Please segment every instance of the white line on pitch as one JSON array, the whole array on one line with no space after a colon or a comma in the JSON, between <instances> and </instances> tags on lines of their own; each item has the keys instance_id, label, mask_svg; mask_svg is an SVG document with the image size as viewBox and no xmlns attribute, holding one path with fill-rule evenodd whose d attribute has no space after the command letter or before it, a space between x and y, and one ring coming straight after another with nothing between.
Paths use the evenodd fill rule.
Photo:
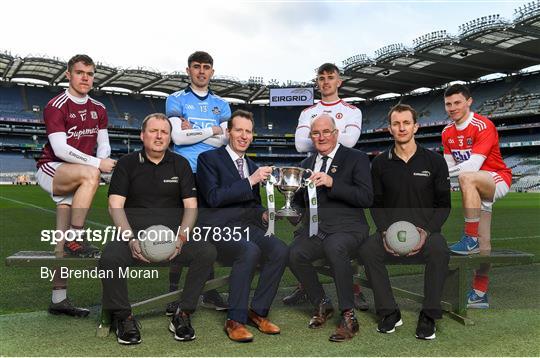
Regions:
<instances>
[{"instance_id":1,"label":"white line on pitch","mask_svg":"<svg viewBox=\"0 0 540 358\"><path fill-rule=\"evenodd\" d=\"M2 199L16 203L22 205L28 206L51 214L56 215L56 211L54 210L48 209L29 203L20 201L15 199L9 198L0 195L0 199ZM106 228L109 225L105 225L101 223L90 220L86 220L86 222L100 227Z\"/></svg>"},{"instance_id":2,"label":"white line on pitch","mask_svg":"<svg viewBox=\"0 0 540 358\"><path fill-rule=\"evenodd\" d=\"M20 201L15 199L9 198L0 195L0 199L2 199L13 202L40 210L56 215L56 213L54 210L48 209L29 203ZM515 240L520 239L529 239L540 238L540 235L534 235L532 236L507 237L497 238L493 238L490 240L497 241ZM103 227L107 227L108 226L94 221L88 220L85 221L87 222L97 226Z\"/></svg>"},{"instance_id":3,"label":"white line on pitch","mask_svg":"<svg viewBox=\"0 0 540 358\"><path fill-rule=\"evenodd\" d=\"M490 240L497 241L513 240L522 239L529 239L540 238L540 235L535 235L533 236L529 236L511 237L493 238Z\"/></svg>"}]
</instances>

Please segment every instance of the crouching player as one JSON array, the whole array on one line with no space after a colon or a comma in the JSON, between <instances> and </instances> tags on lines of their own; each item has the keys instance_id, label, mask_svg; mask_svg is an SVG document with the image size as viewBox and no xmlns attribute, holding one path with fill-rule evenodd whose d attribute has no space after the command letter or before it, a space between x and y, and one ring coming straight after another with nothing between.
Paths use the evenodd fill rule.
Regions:
<instances>
[{"instance_id":1,"label":"crouching player","mask_svg":"<svg viewBox=\"0 0 540 358\"><path fill-rule=\"evenodd\" d=\"M460 84L456 84L447 88L444 95L446 113L454 121L443 129L442 138L445 159L448 165L450 176L458 178L461 191L465 220L464 235L460 241L449 247L453 253L464 255L478 253L489 253L491 249L490 237L491 223L491 213L493 203L507 194L512 181L511 171L504 162L500 152L498 134L494 124L490 120L471 111L472 98L468 88ZM481 265L475 272L471 290L468 294L468 308L488 308L489 304L487 295L488 285L488 273L491 265L487 263Z\"/></svg>"},{"instance_id":2,"label":"crouching player","mask_svg":"<svg viewBox=\"0 0 540 358\"><path fill-rule=\"evenodd\" d=\"M69 82L69 88L50 100L44 110L44 120L48 137L48 141L37 164L38 170L36 175L38 184L51 195L57 206L56 229L60 231L76 230L77 237L81 237L86 217L99 183L101 172L110 173L115 165L115 161L109 158L110 148L107 127L108 120L105 107L99 102L89 97L88 93L92 88L95 70L95 64L88 55L76 55L69 60L66 75ZM60 277L59 270L57 270L53 282L52 300L48 311L53 314L66 314L72 316L88 316L89 310L72 306L67 296L67 280ZM61 240L55 250L57 256L68 255L80 257L93 257L99 255L99 250L85 241Z\"/></svg>"}]
</instances>

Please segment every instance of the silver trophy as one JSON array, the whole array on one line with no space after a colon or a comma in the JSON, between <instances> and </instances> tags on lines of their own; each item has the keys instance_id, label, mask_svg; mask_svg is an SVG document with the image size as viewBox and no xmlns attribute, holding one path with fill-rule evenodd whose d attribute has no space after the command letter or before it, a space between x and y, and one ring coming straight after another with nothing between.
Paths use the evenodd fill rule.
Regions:
<instances>
[{"instance_id":1,"label":"silver trophy","mask_svg":"<svg viewBox=\"0 0 540 358\"><path fill-rule=\"evenodd\" d=\"M273 175L276 179L275 185L278 189L285 197L285 206L277 211L276 215L280 217L297 217L301 215L291 206L291 204L294 194L301 188L306 185L306 181L304 177L305 173L309 173L310 177L313 172L311 169L306 169L298 167L273 167Z\"/></svg>"}]
</instances>

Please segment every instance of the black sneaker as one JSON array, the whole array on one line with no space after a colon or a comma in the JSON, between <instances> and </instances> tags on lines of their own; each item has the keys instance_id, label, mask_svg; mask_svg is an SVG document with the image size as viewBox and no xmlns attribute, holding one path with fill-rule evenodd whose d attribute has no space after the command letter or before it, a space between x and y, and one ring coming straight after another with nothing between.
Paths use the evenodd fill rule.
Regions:
<instances>
[{"instance_id":1,"label":"black sneaker","mask_svg":"<svg viewBox=\"0 0 540 358\"><path fill-rule=\"evenodd\" d=\"M207 308L211 309L215 309L217 311L224 311L228 309L228 306L224 301L220 294L215 290L211 290L203 293L203 297L201 302L201 306Z\"/></svg>"},{"instance_id":2,"label":"black sneaker","mask_svg":"<svg viewBox=\"0 0 540 358\"><path fill-rule=\"evenodd\" d=\"M69 256L73 256L83 258L99 258L100 252L98 248L90 244L89 242L85 241L80 242L76 241L66 241L64 245L64 253Z\"/></svg>"},{"instance_id":3,"label":"black sneaker","mask_svg":"<svg viewBox=\"0 0 540 358\"><path fill-rule=\"evenodd\" d=\"M194 329L191 325L190 319L190 315L182 311L178 312L180 313L174 315L169 325L169 329L174 335L175 340L182 341L190 341L196 338Z\"/></svg>"},{"instance_id":4,"label":"black sneaker","mask_svg":"<svg viewBox=\"0 0 540 358\"><path fill-rule=\"evenodd\" d=\"M367 302L365 297L362 292L360 292L354 294L354 308L363 311L367 311L369 308L369 306Z\"/></svg>"},{"instance_id":5,"label":"black sneaker","mask_svg":"<svg viewBox=\"0 0 540 358\"><path fill-rule=\"evenodd\" d=\"M140 323L131 315L125 319L121 320L116 320L116 334L118 343L126 345L130 345L137 344L141 343L140 327Z\"/></svg>"},{"instance_id":6,"label":"black sneaker","mask_svg":"<svg viewBox=\"0 0 540 358\"><path fill-rule=\"evenodd\" d=\"M306 302L307 300L307 295L305 291L301 286L297 286L293 292L287 296L282 299L282 302L286 305L295 305Z\"/></svg>"},{"instance_id":7,"label":"black sneaker","mask_svg":"<svg viewBox=\"0 0 540 358\"><path fill-rule=\"evenodd\" d=\"M418 324L416 330L416 338L426 340L431 340L436 338L435 331L436 331L435 322L433 318L426 316L422 310L419 315Z\"/></svg>"},{"instance_id":8,"label":"black sneaker","mask_svg":"<svg viewBox=\"0 0 540 358\"><path fill-rule=\"evenodd\" d=\"M68 298L67 298L62 301L58 303L52 303L49 305L48 312L55 315L65 314L66 315L76 317L87 317L90 313L89 309L76 307L72 304Z\"/></svg>"},{"instance_id":9,"label":"black sneaker","mask_svg":"<svg viewBox=\"0 0 540 358\"><path fill-rule=\"evenodd\" d=\"M171 316L175 314L179 305L179 303L178 301L174 301L167 304L165 312L166 316Z\"/></svg>"},{"instance_id":10,"label":"black sneaker","mask_svg":"<svg viewBox=\"0 0 540 358\"><path fill-rule=\"evenodd\" d=\"M381 333L391 333L395 332L395 328L401 326L403 323L401 319L401 315L400 310L395 310L395 311L381 318L378 324L378 326L377 331Z\"/></svg>"}]
</instances>

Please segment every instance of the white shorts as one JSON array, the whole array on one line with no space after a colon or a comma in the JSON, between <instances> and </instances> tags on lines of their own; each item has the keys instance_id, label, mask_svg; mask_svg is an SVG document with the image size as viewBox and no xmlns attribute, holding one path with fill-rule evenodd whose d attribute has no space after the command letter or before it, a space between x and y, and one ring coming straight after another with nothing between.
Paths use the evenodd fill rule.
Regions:
<instances>
[{"instance_id":1,"label":"white shorts","mask_svg":"<svg viewBox=\"0 0 540 358\"><path fill-rule=\"evenodd\" d=\"M37 183L41 186L41 188L51 195L51 197L56 204L57 205L63 204L67 205L71 205L73 200L73 193L66 196L58 196L53 194L53 179L56 171L58 167L65 163L61 162L47 162L41 166L38 170L36 174Z\"/></svg>"},{"instance_id":2,"label":"white shorts","mask_svg":"<svg viewBox=\"0 0 540 358\"><path fill-rule=\"evenodd\" d=\"M495 172L488 172L492 177L495 183L495 192L494 197L492 201L494 202L499 199L503 197L509 192L509 188L507 184L502 177Z\"/></svg>"}]
</instances>

